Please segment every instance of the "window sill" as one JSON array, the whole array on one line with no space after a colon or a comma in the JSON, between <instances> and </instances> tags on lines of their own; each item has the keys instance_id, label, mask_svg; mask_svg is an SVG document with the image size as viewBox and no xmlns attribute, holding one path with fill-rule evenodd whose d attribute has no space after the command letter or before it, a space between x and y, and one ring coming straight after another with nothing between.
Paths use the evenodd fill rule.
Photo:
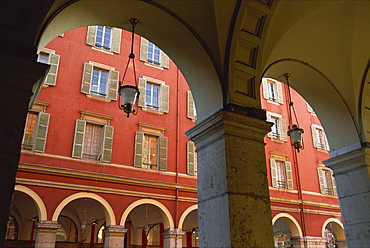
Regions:
<instances>
[{"instance_id":1,"label":"window sill","mask_svg":"<svg viewBox=\"0 0 370 248\"><path fill-rule=\"evenodd\" d=\"M329 151L323 149L317 148L316 147L317 151L325 153L329 153Z\"/></svg>"},{"instance_id":2,"label":"window sill","mask_svg":"<svg viewBox=\"0 0 370 248\"><path fill-rule=\"evenodd\" d=\"M286 141L275 138L270 137L271 140L278 143L284 143L288 141Z\"/></svg>"},{"instance_id":3,"label":"window sill","mask_svg":"<svg viewBox=\"0 0 370 248\"><path fill-rule=\"evenodd\" d=\"M106 50L102 48L94 47L93 45L92 49L98 51L108 54L113 55L114 53L110 51Z\"/></svg>"},{"instance_id":4,"label":"window sill","mask_svg":"<svg viewBox=\"0 0 370 248\"><path fill-rule=\"evenodd\" d=\"M269 100L267 98L267 102L278 106L283 105L279 103L280 102Z\"/></svg>"},{"instance_id":5,"label":"window sill","mask_svg":"<svg viewBox=\"0 0 370 248\"><path fill-rule=\"evenodd\" d=\"M162 115L165 113L157 110L156 110L148 108L142 107L142 111L148 112L160 115Z\"/></svg>"},{"instance_id":6,"label":"window sill","mask_svg":"<svg viewBox=\"0 0 370 248\"><path fill-rule=\"evenodd\" d=\"M108 102L108 103L112 101L112 100L97 96L90 94L86 94L86 96L87 98L96 100L104 102Z\"/></svg>"},{"instance_id":7,"label":"window sill","mask_svg":"<svg viewBox=\"0 0 370 248\"><path fill-rule=\"evenodd\" d=\"M152 64L148 62L143 63L148 66L162 70L164 70L164 67L162 67L158 65Z\"/></svg>"}]
</instances>

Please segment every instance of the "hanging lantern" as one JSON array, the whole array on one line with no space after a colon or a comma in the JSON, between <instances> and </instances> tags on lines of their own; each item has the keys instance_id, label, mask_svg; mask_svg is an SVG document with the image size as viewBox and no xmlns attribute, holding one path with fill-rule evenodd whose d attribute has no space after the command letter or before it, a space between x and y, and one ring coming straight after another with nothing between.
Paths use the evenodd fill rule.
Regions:
<instances>
[{"instance_id":1,"label":"hanging lantern","mask_svg":"<svg viewBox=\"0 0 370 248\"><path fill-rule=\"evenodd\" d=\"M304 130L300 128L296 125L294 124L290 130L288 132L289 137L290 136L292 145L299 153L302 146L302 135L304 132Z\"/></svg>"},{"instance_id":2,"label":"hanging lantern","mask_svg":"<svg viewBox=\"0 0 370 248\"><path fill-rule=\"evenodd\" d=\"M137 114L137 110L134 109L134 107L136 100L140 93L139 89L135 86L131 85L123 85L125 78L130 62L131 61L132 61L133 67L134 81L136 86L136 74L135 65L134 61L135 55L133 52L134 38L134 31L135 27L138 22L138 20L134 18L133 17L130 21L130 22L132 26L132 35L131 52L129 56L125 71L123 77L121 82L120 80L119 91L119 96L120 100L118 105L119 109L123 110L127 115L128 118L130 114L131 113L135 115Z\"/></svg>"}]
</instances>

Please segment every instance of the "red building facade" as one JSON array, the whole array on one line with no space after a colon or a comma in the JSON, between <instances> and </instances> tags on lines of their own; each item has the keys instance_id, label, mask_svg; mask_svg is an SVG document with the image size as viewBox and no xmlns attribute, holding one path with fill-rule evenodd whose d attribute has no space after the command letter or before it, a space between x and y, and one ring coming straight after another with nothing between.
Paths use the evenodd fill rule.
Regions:
<instances>
[{"instance_id":1,"label":"red building facade","mask_svg":"<svg viewBox=\"0 0 370 248\"><path fill-rule=\"evenodd\" d=\"M138 80L134 78L132 66L128 68L124 83L138 86L141 92L138 102L138 115L132 115L128 118L118 107L117 96L117 85L122 79L131 45L131 34L115 28L96 26L76 29L66 33L49 43L40 54L39 61L50 64L50 69L38 97L30 109L23 144L7 237L7 246L44 247L197 247L197 194L195 145L183 133L194 126L196 118L195 105L185 79L174 63L155 45L142 37L136 36L134 46L136 73ZM275 242L276 247L323 247L334 245L345 246L338 201L335 195L335 184L330 171L324 167L322 161L329 158L325 134L313 110L292 90L292 96L298 116L299 124L304 130L304 150L298 154L294 151L286 134L289 123L286 85L274 80L264 79L261 89L265 98L261 103L267 114L267 120L273 122L272 132L266 136L267 173L269 181ZM336 239L329 239L333 234Z\"/></svg>"}]
</instances>

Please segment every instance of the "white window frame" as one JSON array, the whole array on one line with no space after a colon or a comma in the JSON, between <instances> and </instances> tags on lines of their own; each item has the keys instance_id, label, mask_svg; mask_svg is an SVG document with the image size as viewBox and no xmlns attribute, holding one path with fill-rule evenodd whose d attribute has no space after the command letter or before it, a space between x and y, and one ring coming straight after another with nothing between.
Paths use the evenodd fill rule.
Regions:
<instances>
[{"instance_id":1,"label":"white window frame","mask_svg":"<svg viewBox=\"0 0 370 248\"><path fill-rule=\"evenodd\" d=\"M293 180L293 175L292 166L291 162L288 161L288 156L282 154L272 153L270 160L271 178L271 183L272 187L282 189L288 190L292 190L294 189ZM284 167L284 172L283 170L284 176L284 183L279 183L278 176L277 162L282 163Z\"/></svg>"},{"instance_id":2,"label":"white window frame","mask_svg":"<svg viewBox=\"0 0 370 248\"><path fill-rule=\"evenodd\" d=\"M159 114L168 113L169 111L170 89L169 85L166 85L165 82L160 80L151 78L149 77L144 76L141 78L139 78L139 82L138 84L140 92L139 98L138 101L138 106L142 108L145 112L146 111ZM154 108L150 106L147 105L146 98L146 88L148 83L151 84L158 85L159 87L158 98L158 108Z\"/></svg>"},{"instance_id":3,"label":"white window frame","mask_svg":"<svg viewBox=\"0 0 370 248\"><path fill-rule=\"evenodd\" d=\"M311 128L313 144L314 148L318 149L320 151L330 151L330 147L324 130L323 127L313 124L312 123ZM319 137L319 133L321 133L321 138Z\"/></svg>"},{"instance_id":4,"label":"white window frame","mask_svg":"<svg viewBox=\"0 0 370 248\"><path fill-rule=\"evenodd\" d=\"M275 119L277 125L273 125L271 128L271 130L267 135L267 137L271 138L272 140L279 141L284 141L284 142L288 141L287 134L287 132L286 119L282 118L282 115L277 114L269 112L266 113L267 119L267 121L274 123L275 123ZM276 132L273 131L275 130Z\"/></svg>"},{"instance_id":5,"label":"white window frame","mask_svg":"<svg viewBox=\"0 0 370 248\"><path fill-rule=\"evenodd\" d=\"M146 62L145 64L148 65L152 66L159 69L169 68L169 65L170 61L168 55L164 53L161 49L152 42L151 42L143 37L141 37L140 48L140 60ZM155 51L159 52L159 60L158 62L154 61ZM150 50L152 50L151 52L152 56L150 58ZM152 45L151 49L150 45Z\"/></svg>"},{"instance_id":6,"label":"white window frame","mask_svg":"<svg viewBox=\"0 0 370 248\"><path fill-rule=\"evenodd\" d=\"M95 44L94 42L95 47L98 47L103 49L108 50L110 51L112 47L113 33L113 28L105 26L98 25L96 29L95 38ZM102 32L102 35L101 40L102 38L101 44L97 44L99 43L97 42L99 29L101 27L104 29L100 32ZM109 29L110 30L109 39L109 47L105 47L104 44L106 42L104 42L107 37L106 37L108 34L107 30Z\"/></svg>"},{"instance_id":7,"label":"white window frame","mask_svg":"<svg viewBox=\"0 0 370 248\"><path fill-rule=\"evenodd\" d=\"M277 80L276 80L269 78L263 78L262 80L262 84L263 96L268 102L278 104L284 104L283 89L283 83L282 83ZM273 96L271 95L274 94Z\"/></svg>"},{"instance_id":8,"label":"white window frame","mask_svg":"<svg viewBox=\"0 0 370 248\"><path fill-rule=\"evenodd\" d=\"M333 171L329 168L325 167L323 163L319 162L318 165L317 169L318 171L318 177L319 181L320 189L321 194L335 196L337 196L337 193L335 180L333 175Z\"/></svg>"}]
</instances>

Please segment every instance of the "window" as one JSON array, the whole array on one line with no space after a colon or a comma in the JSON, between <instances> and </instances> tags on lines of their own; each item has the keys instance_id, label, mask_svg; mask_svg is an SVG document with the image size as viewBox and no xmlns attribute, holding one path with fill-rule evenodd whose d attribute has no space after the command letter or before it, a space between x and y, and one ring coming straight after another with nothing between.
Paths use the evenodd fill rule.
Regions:
<instances>
[{"instance_id":1,"label":"window","mask_svg":"<svg viewBox=\"0 0 370 248\"><path fill-rule=\"evenodd\" d=\"M290 162L286 161L287 157L288 156L284 156L278 155L280 156L273 155L273 156L274 157L270 158L271 176L272 182L272 187L293 190L292 170Z\"/></svg>"},{"instance_id":2,"label":"window","mask_svg":"<svg viewBox=\"0 0 370 248\"><path fill-rule=\"evenodd\" d=\"M169 109L169 86L162 81L156 79L152 79L147 77L139 78L139 89L141 93L138 100L138 106L143 108L147 110L153 110L157 112L164 113L168 113Z\"/></svg>"},{"instance_id":3,"label":"window","mask_svg":"<svg viewBox=\"0 0 370 248\"><path fill-rule=\"evenodd\" d=\"M316 114L312 107L310 106L311 105L306 102L307 106L307 111L313 115L317 116L316 115Z\"/></svg>"},{"instance_id":4,"label":"window","mask_svg":"<svg viewBox=\"0 0 370 248\"><path fill-rule=\"evenodd\" d=\"M193 120L196 120L197 118L197 116L195 104L191 91L188 91L187 94L187 117Z\"/></svg>"},{"instance_id":5,"label":"window","mask_svg":"<svg viewBox=\"0 0 370 248\"><path fill-rule=\"evenodd\" d=\"M140 58L140 60L144 61L151 64L166 68L169 68L169 57L153 43L142 37L141 37Z\"/></svg>"},{"instance_id":6,"label":"window","mask_svg":"<svg viewBox=\"0 0 370 248\"><path fill-rule=\"evenodd\" d=\"M21 148L24 150L39 152L43 153L45 148L46 140L48 129L50 114L42 112L40 111L45 111L48 105L47 103L37 102L33 107L29 113L28 112Z\"/></svg>"},{"instance_id":7,"label":"window","mask_svg":"<svg viewBox=\"0 0 370 248\"><path fill-rule=\"evenodd\" d=\"M333 172L329 168L323 167L325 166L321 163L319 163L318 171L318 175L320 187L320 191L322 194L329 195L337 195L336 189L335 180L333 176Z\"/></svg>"},{"instance_id":8,"label":"window","mask_svg":"<svg viewBox=\"0 0 370 248\"><path fill-rule=\"evenodd\" d=\"M311 127L313 142L313 146L319 150L329 151L330 149L325 133L322 127L318 126L313 124Z\"/></svg>"},{"instance_id":9,"label":"window","mask_svg":"<svg viewBox=\"0 0 370 248\"><path fill-rule=\"evenodd\" d=\"M135 139L135 149L134 166L147 169L165 171L167 170L167 145L168 141L167 137L163 136L165 130L164 128L156 127L149 125L143 124L139 124L140 130L136 132Z\"/></svg>"},{"instance_id":10,"label":"window","mask_svg":"<svg viewBox=\"0 0 370 248\"><path fill-rule=\"evenodd\" d=\"M277 114L269 113L267 113L267 121L272 122L273 124L273 126L271 128L271 132L270 132L266 135L270 138L275 139L273 140L287 141L287 132L286 119L282 118L282 116Z\"/></svg>"},{"instance_id":11,"label":"window","mask_svg":"<svg viewBox=\"0 0 370 248\"><path fill-rule=\"evenodd\" d=\"M48 73L45 78L44 85L52 86L56 86L56 81L59 63L60 57L60 55L55 54L55 51L45 48L38 54L38 58L37 60L38 62L50 65L50 67Z\"/></svg>"},{"instance_id":12,"label":"window","mask_svg":"<svg viewBox=\"0 0 370 248\"><path fill-rule=\"evenodd\" d=\"M187 143L187 174L190 175L196 175L197 171L197 155L195 150L195 146L194 142L190 142L192 141L188 142Z\"/></svg>"},{"instance_id":13,"label":"window","mask_svg":"<svg viewBox=\"0 0 370 248\"><path fill-rule=\"evenodd\" d=\"M262 81L263 94L264 98L270 101L275 102L281 104L283 104L283 98L282 83L276 80L265 78Z\"/></svg>"},{"instance_id":14,"label":"window","mask_svg":"<svg viewBox=\"0 0 370 248\"><path fill-rule=\"evenodd\" d=\"M84 63L84 71L83 75L81 88L81 92L85 94L89 97L96 99L101 99L116 100L117 96L118 80L119 72L114 70L114 68L106 65L101 64L94 62Z\"/></svg>"},{"instance_id":15,"label":"window","mask_svg":"<svg viewBox=\"0 0 370 248\"><path fill-rule=\"evenodd\" d=\"M80 111L81 115L81 119L77 119L75 129L73 149L72 153L72 157L90 161L98 161L110 163L111 162L112 144L114 127L108 125L112 117L85 111Z\"/></svg>"},{"instance_id":16,"label":"window","mask_svg":"<svg viewBox=\"0 0 370 248\"><path fill-rule=\"evenodd\" d=\"M89 26L87 35L86 44L97 48L116 53L120 53L120 47L122 30L118 28L114 28L103 26Z\"/></svg>"}]
</instances>

